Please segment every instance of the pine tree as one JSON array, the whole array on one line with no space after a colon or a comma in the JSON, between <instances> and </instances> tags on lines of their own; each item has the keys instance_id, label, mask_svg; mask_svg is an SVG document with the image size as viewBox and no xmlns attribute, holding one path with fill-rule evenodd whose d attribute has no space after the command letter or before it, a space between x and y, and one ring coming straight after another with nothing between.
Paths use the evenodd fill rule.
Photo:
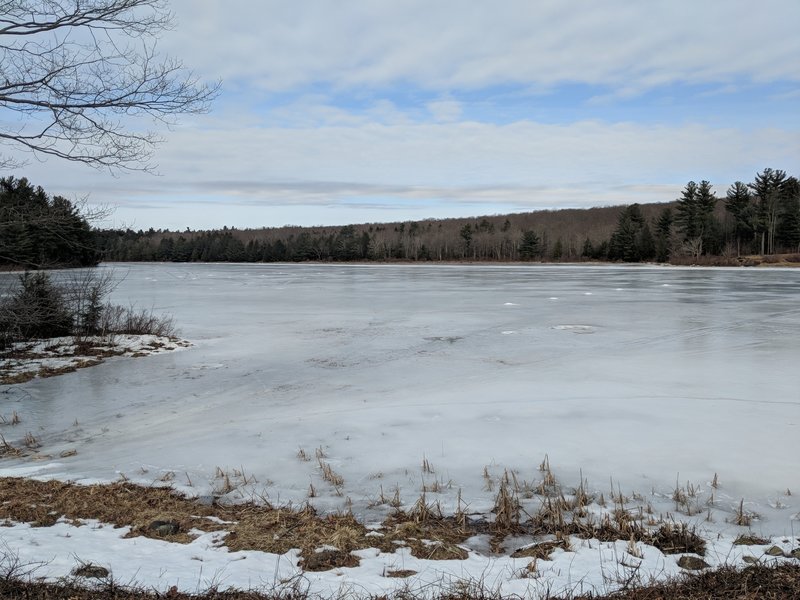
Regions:
<instances>
[{"instance_id":1,"label":"pine tree","mask_svg":"<svg viewBox=\"0 0 800 600\"><path fill-rule=\"evenodd\" d=\"M777 228L777 236L780 244L786 249L792 252L800 251L800 183L796 177L789 177L784 183L782 187L781 201L779 217L779 222Z\"/></svg>"},{"instance_id":2,"label":"pine tree","mask_svg":"<svg viewBox=\"0 0 800 600\"><path fill-rule=\"evenodd\" d=\"M619 217L617 227L610 239L608 256L612 260L619 260L627 262L638 262L642 260L642 232L645 222L639 204L633 204L622 211ZM652 241L652 235L649 240Z\"/></svg>"},{"instance_id":3,"label":"pine tree","mask_svg":"<svg viewBox=\"0 0 800 600\"><path fill-rule=\"evenodd\" d=\"M748 186L753 190L757 205L756 231L760 240L760 254L772 254L774 250L780 203L782 192L782 187L786 179L786 173L781 170L774 170L766 167L762 172L757 174L754 181Z\"/></svg>"},{"instance_id":4,"label":"pine tree","mask_svg":"<svg viewBox=\"0 0 800 600\"><path fill-rule=\"evenodd\" d=\"M526 230L523 234L519 250L520 256L523 260L532 260L540 255L541 251L539 238L533 230Z\"/></svg>"},{"instance_id":5,"label":"pine tree","mask_svg":"<svg viewBox=\"0 0 800 600\"><path fill-rule=\"evenodd\" d=\"M741 244L752 241L755 230L755 213L751 195L748 186L740 181L736 181L728 190L726 194L726 210L733 216L734 222L734 235L736 236L737 250L737 255L741 255Z\"/></svg>"},{"instance_id":6,"label":"pine tree","mask_svg":"<svg viewBox=\"0 0 800 600\"><path fill-rule=\"evenodd\" d=\"M668 262L670 255L670 245L672 233L673 215L671 208L668 207L663 209L656 223L656 260L660 262Z\"/></svg>"},{"instance_id":7,"label":"pine tree","mask_svg":"<svg viewBox=\"0 0 800 600\"><path fill-rule=\"evenodd\" d=\"M676 222L688 247L692 248L692 253L698 256L704 253L717 251L720 245L720 227L714 216L717 199L708 180L703 180L699 185L692 181L688 182L678 202Z\"/></svg>"}]
</instances>

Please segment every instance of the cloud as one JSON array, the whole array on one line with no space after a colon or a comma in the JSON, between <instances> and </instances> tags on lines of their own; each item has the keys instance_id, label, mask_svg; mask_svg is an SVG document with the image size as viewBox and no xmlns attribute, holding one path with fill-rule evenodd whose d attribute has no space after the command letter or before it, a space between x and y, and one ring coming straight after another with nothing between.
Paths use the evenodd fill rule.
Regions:
<instances>
[{"instance_id":1,"label":"cloud","mask_svg":"<svg viewBox=\"0 0 800 600\"><path fill-rule=\"evenodd\" d=\"M509 0L497 3L409 0L372 3L350 0L337 2L273 0L255 3L247 0L174 0L172 5L179 19L179 28L164 39L165 47L211 77L221 76L232 85L242 81L269 91L291 90L323 84L338 89L408 85L430 90L478 89L492 85L553 86L570 82L603 85L633 93L672 83L799 81L800 36L795 33L800 17L800 4L793 0L764 0L756 7L749 3L724 0L654 0L647 2L575 0Z\"/></svg>"},{"instance_id":2,"label":"cloud","mask_svg":"<svg viewBox=\"0 0 800 600\"><path fill-rule=\"evenodd\" d=\"M450 99L441 99L426 104L427 109L433 117L436 122L453 122L458 120L462 113L462 108L461 103Z\"/></svg>"},{"instance_id":3,"label":"cloud","mask_svg":"<svg viewBox=\"0 0 800 600\"><path fill-rule=\"evenodd\" d=\"M114 178L61 163L31 164L26 176L52 193L80 196L91 190L91 202L118 204L131 211L140 203L192 208L178 222L194 227L219 225L220 212L228 225L275 226L272 215L252 212L256 207L269 212L288 207L301 210L279 212L286 222L345 223L354 220L396 219L398 215L449 216L485 214L542 208L574 207L673 200L687 180L710 179L721 194L733 180L749 180L764 166L789 169L800 161L799 132L768 129L749 131L693 125L674 127L592 121L555 125L525 120L503 125L475 122L382 124L371 122L315 127L254 127L208 117L204 128L187 125L174 131L159 153L161 177L133 174ZM137 219L143 226L164 227L163 214L141 210Z\"/></svg>"}]
</instances>

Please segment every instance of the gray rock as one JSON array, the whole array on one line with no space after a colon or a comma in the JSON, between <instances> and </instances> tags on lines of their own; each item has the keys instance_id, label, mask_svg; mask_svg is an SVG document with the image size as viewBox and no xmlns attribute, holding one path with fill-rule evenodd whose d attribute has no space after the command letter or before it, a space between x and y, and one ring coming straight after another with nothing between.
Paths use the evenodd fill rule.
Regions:
<instances>
[{"instance_id":1,"label":"gray rock","mask_svg":"<svg viewBox=\"0 0 800 600\"><path fill-rule=\"evenodd\" d=\"M689 570L701 570L709 567L710 566L702 559L696 556L684 555L679 558L677 562L678 566L684 569Z\"/></svg>"},{"instance_id":2,"label":"gray rock","mask_svg":"<svg viewBox=\"0 0 800 600\"><path fill-rule=\"evenodd\" d=\"M100 579L108 577L110 573L109 570L101 566L89 563L80 566L73 570L73 575L88 578L96 578Z\"/></svg>"},{"instance_id":3,"label":"gray rock","mask_svg":"<svg viewBox=\"0 0 800 600\"><path fill-rule=\"evenodd\" d=\"M778 557L779 556L784 556L784 552L780 547L776 546L773 546L766 550L765 554L772 556Z\"/></svg>"},{"instance_id":4,"label":"gray rock","mask_svg":"<svg viewBox=\"0 0 800 600\"><path fill-rule=\"evenodd\" d=\"M151 523L148 528L151 531L162 537L176 534L180 532L180 525L175 521L156 520Z\"/></svg>"},{"instance_id":5,"label":"gray rock","mask_svg":"<svg viewBox=\"0 0 800 600\"><path fill-rule=\"evenodd\" d=\"M754 564L758 563L758 559L755 557L747 555L746 555L742 557L743 562L747 563L748 564Z\"/></svg>"}]
</instances>

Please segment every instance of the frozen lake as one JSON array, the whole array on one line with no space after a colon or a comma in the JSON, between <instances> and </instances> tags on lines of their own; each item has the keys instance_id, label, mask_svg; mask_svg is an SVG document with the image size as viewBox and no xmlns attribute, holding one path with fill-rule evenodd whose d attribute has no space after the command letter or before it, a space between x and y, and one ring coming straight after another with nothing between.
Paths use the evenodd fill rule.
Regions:
<instances>
[{"instance_id":1,"label":"frozen lake","mask_svg":"<svg viewBox=\"0 0 800 600\"><path fill-rule=\"evenodd\" d=\"M33 381L4 390L1 414L17 410L24 423L5 436L34 432L50 456L74 447L78 455L54 461L2 461L3 472L76 479L152 481L162 477L201 495L219 488L216 469L256 478L231 495L257 493L274 502L305 502L313 484L318 507L337 510L351 501L354 512L370 519L369 502L398 488L403 502L414 503L423 485L439 482L442 506L452 506L459 488L476 512L492 506L483 471L498 478L506 468L516 470L520 479L535 480L545 453L564 486L578 485L581 472L592 489L608 491L610 485L656 498L670 495L677 480L708 489L715 472L720 477L715 506L724 514L742 499L762 517L753 528L774 534L789 533L800 504L800 292L800 270L671 268L616 266L491 266L117 264L109 268L120 281L113 294L115 302L172 313L183 337L195 344L185 351L136 359L111 359L103 365L54 378ZM345 480L338 491L321 477L315 451ZM311 460L297 458L301 447ZM426 459L434 473L422 471Z\"/></svg>"}]
</instances>

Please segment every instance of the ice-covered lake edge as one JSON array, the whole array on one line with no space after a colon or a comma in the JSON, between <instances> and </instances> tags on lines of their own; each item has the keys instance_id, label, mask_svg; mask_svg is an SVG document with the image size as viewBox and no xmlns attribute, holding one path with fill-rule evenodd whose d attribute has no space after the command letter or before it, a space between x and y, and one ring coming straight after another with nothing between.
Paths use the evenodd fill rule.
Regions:
<instances>
[{"instance_id":1,"label":"ice-covered lake edge","mask_svg":"<svg viewBox=\"0 0 800 600\"><path fill-rule=\"evenodd\" d=\"M774 546L789 555L798 547L797 384L800 273L795 270L700 268L516 266L300 265L133 265L119 289L120 297L173 314L195 344L191 350L136 360L117 359L61 377L33 380L0 397L3 416L17 410L23 425L0 429L14 445L30 430L43 446L24 460L4 458L2 474L88 483L126 479L144 486L169 484L188 493L238 503L260 495L276 505L311 503L323 515L352 510L363 524L375 527L391 509L374 503L399 491L401 509L411 510L426 487L428 504L438 501L445 515L455 514L460 494L472 517L491 520L500 481L517 477L521 496L546 479L537 466L547 452L567 501L586 478L591 511L614 512L614 494L627 497L626 512L649 514L695 525L720 559L707 564L746 565L738 549L760 562L797 562L766 553ZM212 580L233 587L271 587L289 579L315 582L315 589L386 589L395 583L367 566L404 570L417 559L401 551L376 553L383 561L336 569L327 575L301 573L297 552L250 555L218 548L219 555L192 554L188 568L176 558L153 575L159 560L143 557L137 568L162 586L180 577L182 589L198 590ZM599 542L566 536L571 548L538 562L542 581L610 589L616 573L630 573L638 563L628 558L628 539ZM528 563L509 555L524 542L492 554L479 538L466 543L467 561L425 563L441 580L503 582L507 591L534 583L517 575ZM114 567L114 577L128 573L118 562L127 554L173 552L164 540L114 539L120 532L98 521L78 529L110 530L111 557L95 552L96 562ZM653 571L681 573L677 558L638 541L635 551L659 559ZM69 571L88 544L66 543L50 552ZM768 542L749 550L731 542L745 533ZM519 501L530 514L549 496L534 494ZM78 543L86 532L66 528L56 534ZM39 539L20 532L19 547L36 546ZM591 577L580 572L582 564L591 563ZM415 574L404 582L425 586ZM61 459L60 452L74 448L78 453Z\"/></svg>"}]
</instances>

